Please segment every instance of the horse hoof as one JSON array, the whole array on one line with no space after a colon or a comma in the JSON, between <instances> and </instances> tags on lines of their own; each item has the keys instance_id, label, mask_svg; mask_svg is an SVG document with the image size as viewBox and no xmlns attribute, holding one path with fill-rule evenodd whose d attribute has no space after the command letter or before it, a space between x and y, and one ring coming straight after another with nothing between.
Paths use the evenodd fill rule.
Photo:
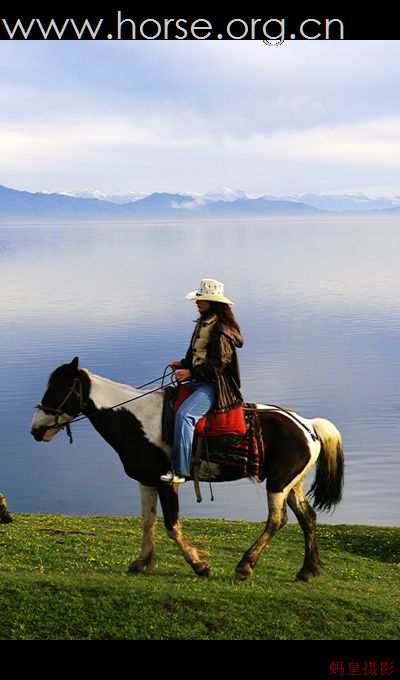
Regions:
<instances>
[{"instance_id":1,"label":"horse hoof","mask_svg":"<svg viewBox=\"0 0 400 680\"><path fill-rule=\"evenodd\" d=\"M211 572L211 568L210 565L206 562L200 562L193 566L195 572L197 576L206 578L210 576Z\"/></svg>"},{"instance_id":2,"label":"horse hoof","mask_svg":"<svg viewBox=\"0 0 400 680\"><path fill-rule=\"evenodd\" d=\"M141 560L135 560L129 565L127 573L134 574L142 573L150 571L154 568L154 560L150 559L145 559Z\"/></svg>"},{"instance_id":3,"label":"horse hoof","mask_svg":"<svg viewBox=\"0 0 400 680\"><path fill-rule=\"evenodd\" d=\"M154 551L152 551L145 557L136 559L129 565L127 573L133 574L142 573L153 570L155 566L156 562L156 556Z\"/></svg>"},{"instance_id":4,"label":"horse hoof","mask_svg":"<svg viewBox=\"0 0 400 680\"><path fill-rule=\"evenodd\" d=\"M310 582L312 580L314 576L311 572L305 571L300 571L296 576L296 581L306 582Z\"/></svg>"},{"instance_id":5,"label":"horse hoof","mask_svg":"<svg viewBox=\"0 0 400 680\"><path fill-rule=\"evenodd\" d=\"M251 577L252 573L253 570L249 567L242 566L236 568L234 576L236 580L242 581L247 580Z\"/></svg>"},{"instance_id":6,"label":"horse hoof","mask_svg":"<svg viewBox=\"0 0 400 680\"><path fill-rule=\"evenodd\" d=\"M5 499L0 493L0 523L4 523L5 524L10 523L14 520L7 508Z\"/></svg>"},{"instance_id":7,"label":"horse hoof","mask_svg":"<svg viewBox=\"0 0 400 680\"><path fill-rule=\"evenodd\" d=\"M4 512L3 511L0 515L0 523L6 524L10 523L14 521L12 516L10 515L8 511Z\"/></svg>"},{"instance_id":8,"label":"horse hoof","mask_svg":"<svg viewBox=\"0 0 400 680\"><path fill-rule=\"evenodd\" d=\"M127 572L129 574L134 574L143 573L146 569L145 565L140 561L133 561L129 566Z\"/></svg>"}]
</instances>

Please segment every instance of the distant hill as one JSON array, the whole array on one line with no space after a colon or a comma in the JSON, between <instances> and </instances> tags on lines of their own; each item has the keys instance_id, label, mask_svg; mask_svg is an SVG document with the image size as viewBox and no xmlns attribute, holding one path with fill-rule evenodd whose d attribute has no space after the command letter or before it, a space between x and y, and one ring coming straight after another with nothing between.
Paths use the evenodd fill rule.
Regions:
<instances>
[{"instance_id":1,"label":"distant hill","mask_svg":"<svg viewBox=\"0 0 400 680\"><path fill-rule=\"evenodd\" d=\"M123 206L129 214L133 215L153 217L158 216L164 216L169 217L177 214L178 218L181 211L190 212L190 208L194 206L194 201L192 197L179 194L160 193L155 192L142 199L127 203Z\"/></svg>"},{"instance_id":2,"label":"distant hill","mask_svg":"<svg viewBox=\"0 0 400 680\"><path fill-rule=\"evenodd\" d=\"M400 207L400 196L391 197L373 198L361 193L352 195L340 194L319 195L311 193L294 196L284 197L278 200L295 200L326 211L336 211L334 212L352 211L361 212L375 210L385 210ZM276 200L276 197L265 195L266 200Z\"/></svg>"},{"instance_id":3,"label":"distant hill","mask_svg":"<svg viewBox=\"0 0 400 680\"><path fill-rule=\"evenodd\" d=\"M355 213L355 206L350 197L325 197L319 197L313 194L304 195L304 200L300 202L299 197L289 197L285 199L269 196L251 198L242 192L233 193L228 191L212 192L207 196L158 192L127 202L112 202L103 198L85 197L54 193L33 193L0 186L0 224L35 223L56 223L86 221L122 222L140 220L178 220L219 219L260 219L275 216L313 216L333 214L340 212L332 210L332 205L341 206L342 211ZM400 209L394 201L382 199L368 199L369 211L379 211L388 214L399 213ZM354 197L355 204L359 200L362 205L361 212L366 212L366 204L363 197ZM330 210L321 208L322 205L331 206ZM311 200L320 205L309 205Z\"/></svg>"},{"instance_id":4,"label":"distant hill","mask_svg":"<svg viewBox=\"0 0 400 680\"><path fill-rule=\"evenodd\" d=\"M32 193L0 186L0 223L7 223L85 221L113 221L124 221L137 219L188 219L234 217L281 215L301 215L319 213L318 209L308 205L291 201L269 201L263 198L252 199L248 198L239 198L229 201L219 200L203 203L196 201L194 197L181 194L154 193L141 199L122 204L113 203L95 198L84 198L59 194Z\"/></svg>"},{"instance_id":5,"label":"distant hill","mask_svg":"<svg viewBox=\"0 0 400 680\"><path fill-rule=\"evenodd\" d=\"M32 193L24 191L20 191L0 186L0 222L20 222L55 221L66 221L80 219L113 219L119 216L119 206L107 202L89 198L78 198L57 194Z\"/></svg>"},{"instance_id":6,"label":"distant hill","mask_svg":"<svg viewBox=\"0 0 400 680\"><path fill-rule=\"evenodd\" d=\"M199 207L214 202L221 201L228 202L241 198L249 200L262 198L270 202L289 202L297 205L304 204L329 212L361 212L375 210L384 210L400 207L400 195L385 197L372 197L360 192L356 194L317 194L311 193L282 196L250 194L240 190L227 187L221 187L218 189L206 192L202 194L198 192L194 193L186 192L176 195L179 199L191 204L191 207ZM86 198L96 198L114 203L125 204L142 199L150 195L145 193L132 190L107 193L91 188L81 190L61 192L65 195ZM171 194L158 194L162 196L171 196Z\"/></svg>"},{"instance_id":7,"label":"distant hill","mask_svg":"<svg viewBox=\"0 0 400 680\"><path fill-rule=\"evenodd\" d=\"M32 193L0 186L0 223L7 223L85 221L130 221L134 219L188 219L228 217L265 216L280 214L300 215L318 213L318 209L305 204L286 201L269 201L262 198L255 199L243 198L228 201L220 200L200 204L191 196L179 194L153 193L141 199L122 204L112 203L103 199L74 197L55 193Z\"/></svg>"},{"instance_id":8,"label":"distant hill","mask_svg":"<svg viewBox=\"0 0 400 680\"><path fill-rule=\"evenodd\" d=\"M300 202L277 200L272 201L264 198L251 199L241 198L231 201L218 201L206 204L202 210L205 214L232 216L234 214L246 216L247 215L252 216L283 215L308 215L321 213L322 211L318 209Z\"/></svg>"}]
</instances>

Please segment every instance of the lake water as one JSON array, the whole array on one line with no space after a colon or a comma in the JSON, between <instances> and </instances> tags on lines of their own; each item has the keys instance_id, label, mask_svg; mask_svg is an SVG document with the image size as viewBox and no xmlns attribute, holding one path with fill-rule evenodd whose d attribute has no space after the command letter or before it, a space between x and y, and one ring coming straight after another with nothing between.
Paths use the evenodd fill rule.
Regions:
<instances>
[{"instance_id":1,"label":"lake water","mask_svg":"<svg viewBox=\"0 0 400 680\"><path fill-rule=\"evenodd\" d=\"M320 513L320 522L399 525L399 335L400 325L399 266L400 238L397 220L354 216L348 219L328 218L313 222L301 220L240 224L157 224L0 227L0 309L2 359L0 371L0 422L1 434L0 487L14 512L125 515L141 513L137 483L126 477L117 455L85 421L73 426L74 445L61 432L50 445L36 443L29 433L34 405L41 399L50 371L79 354L81 365L98 374L137 386L162 374L167 362L184 354L196 319L196 306L183 298L206 276L223 280L246 342L239 354L244 394L248 401L281 404L309 417L326 417L335 423L343 435L346 461L344 499L333 515ZM262 520L266 515L266 488L242 480L235 483L214 485L215 501L211 503L207 485L203 485L203 504L197 505L191 483L181 486L181 515Z\"/></svg>"}]
</instances>

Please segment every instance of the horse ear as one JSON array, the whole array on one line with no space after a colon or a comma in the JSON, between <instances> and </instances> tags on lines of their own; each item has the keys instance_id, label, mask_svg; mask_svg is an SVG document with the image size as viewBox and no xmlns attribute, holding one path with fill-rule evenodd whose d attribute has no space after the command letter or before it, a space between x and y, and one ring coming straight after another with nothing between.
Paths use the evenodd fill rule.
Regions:
<instances>
[{"instance_id":1,"label":"horse ear","mask_svg":"<svg viewBox=\"0 0 400 680\"><path fill-rule=\"evenodd\" d=\"M76 355L70 364L71 368L75 370L78 370L79 363L79 359Z\"/></svg>"}]
</instances>

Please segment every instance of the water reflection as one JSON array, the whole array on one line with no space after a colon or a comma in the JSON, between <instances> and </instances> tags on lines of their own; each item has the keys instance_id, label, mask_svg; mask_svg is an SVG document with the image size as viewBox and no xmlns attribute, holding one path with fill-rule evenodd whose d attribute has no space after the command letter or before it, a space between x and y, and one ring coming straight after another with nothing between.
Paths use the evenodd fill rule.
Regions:
<instances>
[{"instance_id":1,"label":"water reflection","mask_svg":"<svg viewBox=\"0 0 400 680\"><path fill-rule=\"evenodd\" d=\"M265 224L133 225L0 228L0 313L2 321L1 411L0 418L4 444L0 470L1 484L14 510L103 514L139 513L137 486L125 477L117 457L88 424L77 425L73 447L59 434L51 446L35 444L28 432L33 406L41 396L48 375L54 367L78 354L84 367L115 380L136 385L161 374L166 363L184 353L197 311L183 296L206 276L223 280L246 339L240 354L243 388L247 400L287 405L310 417L321 416L334 421L343 434L346 447L346 481L344 501L332 517L321 515L324 521L385 524L398 524L398 504L394 476L397 465L399 430L398 349L400 300L397 292L399 235L396 222L375 223L364 218L361 224L354 220L343 222L329 220L324 223L272 222ZM265 516L265 491L244 480L234 485L220 485L215 489L216 503L195 504L191 484L181 489L183 514L261 519Z\"/></svg>"}]
</instances>

